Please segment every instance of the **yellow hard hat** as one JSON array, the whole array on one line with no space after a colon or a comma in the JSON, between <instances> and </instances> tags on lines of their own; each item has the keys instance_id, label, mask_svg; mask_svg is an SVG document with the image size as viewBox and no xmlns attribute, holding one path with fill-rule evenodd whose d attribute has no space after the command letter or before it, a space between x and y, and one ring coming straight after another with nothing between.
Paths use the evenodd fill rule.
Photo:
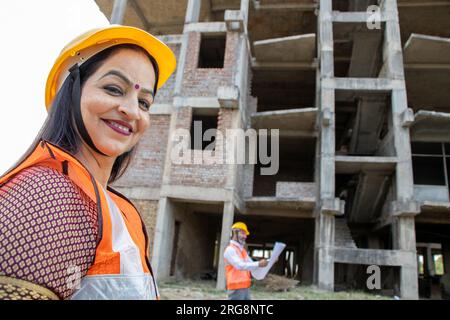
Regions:
<instances>
[{"instance_id":1,"label":"yellow hard hat","mask_svg":"<svg viewBox=\"0 0 450 320\"><path fill-rule=\"evenodd\" d=\"M233 224L231 229L233 230L234 229L238 229L242 230L246 233L247 237L250 233L249 232L246 224L242 222L237 222Z\"/></svg>"},{"instance_id":2,"label":"yellow hard hat","mask_svg":"<svg viewBox=\"0 0 450 320\"><path fill-rule=\"evenodd\" d=\"M77 63L80 65L91 57L103 50L116 45L125 44L133 44L139 46L149 53L156 61L159 70L158 89L167 81L175 69L176 65L176 59L171 49L159 39L143 30L134 27L117 25L112 25L105 27L91 30L77 37L64 47L52 68L47 79L45 97L45 102L47 110L49 109L57 92L68 75L71 67Z\"/></svg>"}]
</instances>

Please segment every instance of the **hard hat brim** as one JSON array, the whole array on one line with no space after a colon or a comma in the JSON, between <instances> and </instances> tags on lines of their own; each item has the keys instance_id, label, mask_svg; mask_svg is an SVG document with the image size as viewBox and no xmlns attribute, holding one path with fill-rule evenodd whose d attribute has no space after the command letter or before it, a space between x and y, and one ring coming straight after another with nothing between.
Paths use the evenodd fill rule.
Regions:
<instances>
[{"instance_id":1,"label":"hard hat brim","mask_svg":"<svg viewBox=\"0 0 450 320\"><path fill-rule=\"evenodd\" d=\"M250 235L250 232L249 232L247 227L245 223L239 222L237 222L233 224L231 228L232 230L237 229L241 230L245 232L247 236Z\"/></svg>"},{"instance_id":2,"label":"hard hat brim","mask_svg":"<svg viewBox=\"0 0 450 320\"><path fill-rule=\"evenodd\" d=\"M170 48L156 37L140 29L128 26L113 25L106 28L98 29L91 31L80 37L68 46L65 47L57 59L47 79L45 98L46 108L49 109L58 90L65 78L67 77L69 68L76 63L82 64L92 56L103 50L116 45L125 44L134 44L141 47L151 55L158 64L159 76L157 88L162 87L174 71L176 67L176 60L175 56Z\"/></svg>"}]
</instances>

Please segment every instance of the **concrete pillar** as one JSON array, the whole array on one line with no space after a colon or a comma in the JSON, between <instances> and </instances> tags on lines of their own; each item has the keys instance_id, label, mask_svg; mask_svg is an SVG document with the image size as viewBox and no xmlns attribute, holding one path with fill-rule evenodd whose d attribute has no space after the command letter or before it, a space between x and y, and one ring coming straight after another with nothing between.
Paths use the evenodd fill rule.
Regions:
<instances>
[{"instance_id":1,"label":"concrete pillar","mask_svg":"<svg viewBox=\"0 0 450 320\"><path fill-rule=\"evenodd\" d=\"M230 241L230 236L231 226L233 225L234 215L234 205L230 200L224 203L222 223L222 227L220 241L220 245L218 271L217 284L216 286L218 290L223 290L226 288L225 275L225 270L223 254Z\"/></svg>"},{"instance_id":2,"label":"concrete pillar","mask_svg":"<svg viewBox=\"0 0 450 320\"><path fill-rule=\"evenodd\" d=\"M425 265L428 271L428 275L430 276L434 276L435 274L435 265L432 253L432 249L430 244L428 244L426 248L426 263Z\"/></svg>"},{"instance_id":3,"label":"concrete pillar","mask_svg":"<svg viewBox=\"0 0 450 320\"><path fill-rule=\"evenodd\" d=\"M241 0L240 10L242 13L244 17L244 23L246 27L248 23L249 10L250 8L250 0Z\"/></svg>"},{"instance_id":4,"label":"concrete pillar","mask_svg":"<svg viewBox=\"0 0 450 320\"><path fill-rule=\"evenodd\" d=\"M420 255L423 255L423 251L421 247L418 247L417 250L416 261L417 259L417 270L419 276L420 274ZM425 272L425 267L424 270Z\"/></svg>"},{"instance_id":5,"label":"concrete pillar","mask_svg":"<svg viewBox=\"0 0 450 320\"><path fill-rule=\"evenodd\" d=\"M201 0L188 0L187 8L186 13L185 19L185 23L194 23L199 22L199 18L201 6Z\"/></svg>"},{"instance_id":6,"label":"concrete pillar","mask_svg":"<svg viewBox=\"0 0 450 320\"><path fill-rule=\"evenodd\" d=\"M123 21L126 10L127 4L127 0L115 0L114 3L113 10L111 15L111 19L110 23L113 24L123 24Z\"/></svg>"},{"instance_id":7,"label":"concrete pillar","mask_svg":"<svg viewBox=\"0 0 450 320\"><path fill-rule=\"evenodd\" d=\"M168 277L170 273L170 262L173 243L174 217L174 208L172 202L166 197L162 197L159 201L156 225L154 233L154 243L151 263L156 279L160 280Z\"/></svg>"},{"instance_id":8,"label":"concrete pillar","mask_svg":"<svg viewBox=\"0 0 450 320\"><path fill-rule=\"evenodd\" d=\"M335 195L335 131L334 119L335 97L334 89L326 88L323 84L323 80L334 78L333 28L331 19L332 7L332 0L320 0L318 20L318 51L320 62L320 68L318 76L318 90L320 118L319 125L319 129L320 135L318 140L317 155L316 163L318 168L316 175L316 180L318 184L318 192L317 199L319 199L316 209L314 261L314 279L319 288L332 291L334 288L334 263L333 252L335 228L335 219L329 207L324 211L324 203L329 203L334 201Z\"/></svg>"},{"instance_id":9,"label":"concrete pillar","mask_svg":"<svg viewBox=\"0 0 450 320\"><path fill-rule=\"evenodd\" d=\"M382 13L388 14L392 17L386 21L383 51L383 58L384 64L381 76L402 81L402 86L393 90L391 100L392 109L391 116L391 125L390 129L394 136L394 142L397 159L397 163L395 175L395 200L403 203L413 201L414 197L414 188L411 155L409 128L402 127L402 114L408 108L404 71L400 30L398 15L397 0L391 0L382 2ZM411 216L409 212L398 212L399 216L393 217L393 237L394 249L409 251L414 254L410 261L405 261L400 271L400 293L402 298L407 299L418 299L418 280L416 250L415 227L414 216Z\"/></svg>"},{"instance_id":10,"label":"concrete pillar","mask_svg":"<svg viewBox=\"0 0 450 320\"><path fill-rule=\"evenodd\" d=\"M441 278L442 298L445 299L450 299L450 242L443 242L442 245L442 252L444 268L444 274Z\"/></svg>"},{"instance_id":11,"label":"concrete pillar","mask_svg":"<svg viewBox=\"0 0 450 320\"><path fill-rule=\"evenodd\" d=\"M449 274L450 276L450 242L443 242L442 245L442 252L444 268L444 274Z\"/></svg>"},{"instance_id":12,"label":"concrete pillar","mask_svg":"<svg viewBox=\"0 0 450 320\"><path fill-rule=\"evenodd\" d=\"M335 223L335 219L333 215L321 213L316 219L316 238L314 262L314 274L315 282L319 289L334 291L334 263L333 254Z\"/></svg>"},{"instance_id":13,"label":"concrete pillar","mask_svg":"<svg viewBox=\"0 0 450 320\"><path fill-rule=\"evenodd\" d=\"M414 217L396 217L393 221L393 243L394 249L407 251L416 252L415 225ZM417 260L415 253L413 257L410 261L404 261L404 263L400 269L400 294L403 299L418 299L418 283Z\"/></svg>"}]
</instances>

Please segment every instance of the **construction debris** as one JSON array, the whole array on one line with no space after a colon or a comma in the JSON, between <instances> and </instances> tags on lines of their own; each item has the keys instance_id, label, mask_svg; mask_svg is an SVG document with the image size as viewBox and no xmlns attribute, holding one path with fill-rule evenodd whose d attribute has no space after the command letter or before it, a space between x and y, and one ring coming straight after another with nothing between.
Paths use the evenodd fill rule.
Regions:
<instances>
[{"instance_id":1,"label":"construction debris","mask_svg":"<svg viewBox=\"0 0 450 320\"><path fill-rule=\"evenodd\" d=\"M299 283L299 281L287 278L287 277L280 276L273 274L268 274L265 278L265 279L261 281L267 291L280 292L285 292L290 290L296 287Z\"/></svg>"}]
</instances>

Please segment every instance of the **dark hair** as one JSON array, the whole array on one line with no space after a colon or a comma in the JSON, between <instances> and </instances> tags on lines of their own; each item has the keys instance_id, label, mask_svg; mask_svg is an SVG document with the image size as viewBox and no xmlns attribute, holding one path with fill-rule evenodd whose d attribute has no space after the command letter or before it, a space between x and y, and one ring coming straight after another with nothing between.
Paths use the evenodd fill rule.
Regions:
<instances>
[{"instance_id":1,"label":"dark hair","mask_svg":"<svg viewBox=\"0 0 450 320\"><path fill-rule=\"evenodd\" d=\"M41 140L47 141L57 146L74 155L79 151L81 138L76 128L72 100L73 81L69 77L64 82L57 94L53 102L48 115L41 129L32 145L27 152L22 158L21 161L32 151ZM79 66L81 87L82 88L88 78L100 68L107 58L111 56L114 52L120 49L130 49L143 52L148 56L154 68L156 79L154 87L154 92L156 95L159 72L158 66L154 58L139 46L131 44L123 44L108 48L98 53ZM107 183L112 183L121 177L129 165L135 152L135 146L131 150L117 157L113 165L110 177Z\"/></svg>"}]
</instances>

